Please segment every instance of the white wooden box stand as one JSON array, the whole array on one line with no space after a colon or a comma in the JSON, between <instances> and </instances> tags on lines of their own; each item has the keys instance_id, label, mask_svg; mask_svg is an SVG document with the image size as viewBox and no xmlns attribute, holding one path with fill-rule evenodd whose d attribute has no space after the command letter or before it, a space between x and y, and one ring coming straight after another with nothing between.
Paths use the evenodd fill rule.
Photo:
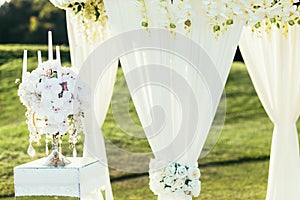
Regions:
<instances>
[{"instance_id":1,"label":"white wooden box stand","mask_svg":"<svg viewBox=\"0 0 300 200\"><path fill-rule=\"evenodd\" d=\"M90 159L84 158L68 158L72 163L64 167L54 167L44 166L45 158L43 158L15 167L14 170L14 174L15 196L62 196L77 197L81 199L90 199L89 196L98 192L100 193L101 185L104 182L101 180L103 169L103 165L98 161ZM101 194L102 197L98 199L103 199Z\"/></svg>"}]
</instances>

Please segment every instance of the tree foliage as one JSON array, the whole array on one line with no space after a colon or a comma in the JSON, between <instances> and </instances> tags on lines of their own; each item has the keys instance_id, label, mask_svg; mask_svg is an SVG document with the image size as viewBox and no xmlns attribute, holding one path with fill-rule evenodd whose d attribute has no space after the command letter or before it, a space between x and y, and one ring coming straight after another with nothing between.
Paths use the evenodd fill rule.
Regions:
<instances>
[{"instance_id":1,"label":"tree foliage","mask_svg":"<svg viewBox=\"0 0 300 200\"><path fill-rule=\"evenodd\" d=\"M47 43L47 31L52 29L54 37L54 43L59 44L67 44L67 34L66 25L65 12L55 7L47 0L11 0L11 2L3 5L0 9L0 43Z\"/></svg>"}]
</instances>

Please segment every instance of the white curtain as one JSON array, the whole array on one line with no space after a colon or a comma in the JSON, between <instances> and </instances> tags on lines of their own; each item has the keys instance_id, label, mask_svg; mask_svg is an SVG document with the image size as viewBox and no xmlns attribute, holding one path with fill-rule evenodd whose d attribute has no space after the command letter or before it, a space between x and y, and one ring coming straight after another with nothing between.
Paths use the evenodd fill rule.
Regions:
<instances>
[{"instance_id":1,"label":"white curtain","mask_svg":"<svg viewBox=\"0 0 300 200\"><path fill-rule=\"evenodd\" d=\"M98 25L92 24L93 28L93 31L97 30L97 37L86 39L79 30L82 30L80 22L76 21L77 19L73 13L69 11L66 11L67 20L68 36L70 46L71 60L73 69L78 72L80 76L91 88L90 109L85 115L85 124L84 124L86 131L85 133L83 157L92 157L100 160L103 165L102 177L99 177L99 183L104 187L106 194L106 200L112 200L113 198L109 174L107 158L105 148L105 144L102 133L101 128L104 122L105 118L110 102L113 91L114 83L118 66L118 62L116 61L112 64L110 69L102 76L101 74L96 72L99 64L94 59L89 57L98 46L102 42L106 40L110 37L108 27L102 27L99 23ZM97 192L88 197L90 199L103 199L99 192ZM101 81L95 85L96 79L97 81L101 75Z\"/></svg>"},{"instance_id":2,"label":"white curtain","mask_svg":"<svg viewBox=\"0 0 300 200\"><path fill-rule=\"evenodd\" d=\"M268 115L274 124L274 128L269 169L269 175L267 196L267 200L281 200L285 199L292 200L296 200L300 199L300 166L298 136L296 126L296 122L300 113L300 28L300 26L289 27L288 35L283 35L281 30L274 27L269 34L263 31L259 34L253 33L250 28L246 28L243 32L240 42L240 48L246 65L258 95Z\"/></svg>"},{"instance_id":3,"label":"white curtain","mask_svg":"<svg viewBox=\"0 0 300 200\"><path fill-rule=\"evenodd\" d=\"M206 20L198 0L191 0L193 12L191 19L192 23L191 34L186 37L182 35L173 35L169 33L150 30L147 40L154 43L161 42L162 48L176 46L170 49L172 53L161 49L138 49L121 57L122 68L136 109L148 140L156 159L166 163L170 161L175 161L187 165L195 165L203 147L218 105L230 68L240 35L242 24L237 21L231 28L216 40L211 27ZM105 5L113 34L119 34L124 32L141 28L141 14L134 1L114 0L105 0ZM152 5L151 0L145 0L150 24L154 27L160 27L165 16L158 12L159 8ZM164 200L171 198L160 194L157 199ZM132 44L133 48L139 37ZM183 28L180 33L185 34ZM170 1L167 6L171 6Z\"/></svg>"}]
</instances>

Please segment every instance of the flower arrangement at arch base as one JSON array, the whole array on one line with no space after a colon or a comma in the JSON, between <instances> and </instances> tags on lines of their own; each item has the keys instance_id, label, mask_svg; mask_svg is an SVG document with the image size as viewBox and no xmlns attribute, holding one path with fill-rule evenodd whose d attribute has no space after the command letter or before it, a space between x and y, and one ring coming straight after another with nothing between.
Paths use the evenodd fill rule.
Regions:
<instances>
[{"instance_id":1,"label":"flower arrangement at arch base","mask_svg":"<svg viewBox=\"0 0 300 200\"><path fill-rule=\"evenodd\" d=\"M68 134L70 146L73 148L73 157L77 156L75 145L80 137L78 134L83 131L83 124L84 112L88 105L86 98L89 92L86 86L79 80L77 76L70 68L62 67L59 60L50 60L39 64L37 68L30 73L26 72L23 76L22 82L19 86L18 94L22 103L27 109L26 113L28 129L30 133L28 153L32 158L35 153L32 143L40 143L42 135L45 135L46 151L46 155L49 155L48 144L52 140L52 151L45 164L49 166L64 166L70 163L62 154L62 137Z\"/></svg>"},{"instance_id":2,"label":"flower arrangement at arch base","mask_svg":"<svg viewBox=\"0 0 300 200\"><path fill-rule=\"evenodd\" d=\"M199 179L201 175L200 171L197 166L192 166L184 165L178 162L169 162L166 167L161 168L161 166L165 166L165 162L160 161L156 159L150 161L150 169L149 173L150 181L149 185L154 194L161 196L167 197L170 199L191 200L193 195L195 197L199 196L201 189L201 183Z\"/></svg>"}]
</instances>

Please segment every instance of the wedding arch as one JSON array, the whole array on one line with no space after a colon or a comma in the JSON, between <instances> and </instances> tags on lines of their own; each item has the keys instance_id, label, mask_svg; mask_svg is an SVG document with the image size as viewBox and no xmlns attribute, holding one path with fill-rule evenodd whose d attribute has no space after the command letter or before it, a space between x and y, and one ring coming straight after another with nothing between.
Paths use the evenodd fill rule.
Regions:
<instances>
[{"instance_id":1,"label":"wedding arch","mask_svg":"<svg viewBox=\"0 0 300 200\"><path fill-rule=\"evenodd\" d=\"M199 1L195 0L89 0L82 2L66 0L49 0L55 5L66 10L72 63L81 76L90 86L94 95L90 99L92 106L85 118L86 135L85 140L85 156L95 157L107 164L103 137L100 130L106 114L112 93L117 67L117 58L120 58L126 80L144 130L155 157L150 163L150 188L157 195L159 200L172 199L189 199L200 194L201 185L199 180L200 174L197 162L207 136L231 66L233 58L243 27L247 26L242 35L241 48L249 72L259 96L268 114L275 125L272 147L267 199L299 199L300 195L297 187L300 183L300 168L299 147L295 123L299 116L298 95L299 82L297 78L299 61L297 55L299 48L292 43L299 40L299 1L281 0L259 1L260 2L230 0L226 1L214 0ZM130 48L135 50L127 53L111 54L102 49L111 48L106 41L113 34L119 46L125 47L126 39L130 38ZM167 51L162 45L154 49L140 48L138 41L147 47L157 43L172 46L172 51ZM104 173L108 189L107 198L112 198L107 166ZM108 68L97 68L99 55L105 55L100 66L113 66ZM132 38L135 30L144 37ZM101 100L101 104L96 104L95 99ZM102 114L96 118L95 112ZM178 42L185 47L176 46ZM261 37L254 39L254 35ZM288 59L283 58L284 54Z\"/></svg>"}]
</instances>

